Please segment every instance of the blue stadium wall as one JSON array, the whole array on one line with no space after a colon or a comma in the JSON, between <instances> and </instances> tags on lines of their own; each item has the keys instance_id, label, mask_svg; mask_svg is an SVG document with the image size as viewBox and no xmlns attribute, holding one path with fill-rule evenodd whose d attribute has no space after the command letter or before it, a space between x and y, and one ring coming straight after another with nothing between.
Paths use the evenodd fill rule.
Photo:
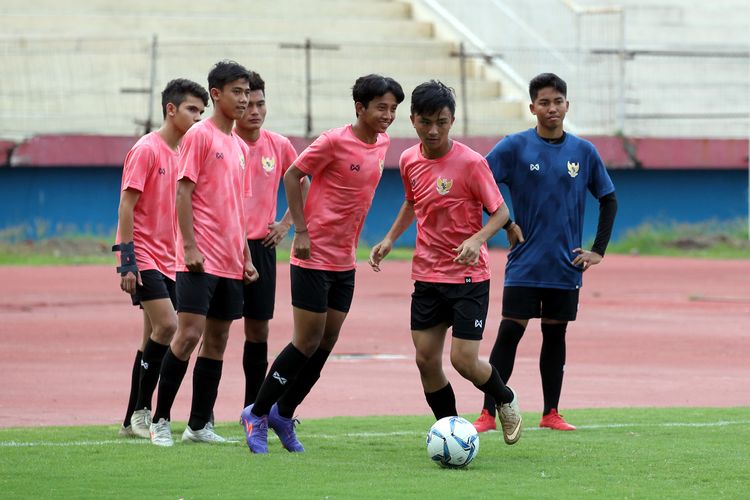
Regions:
<instances>
[{"instance_id":1,"label":"blue stadium wall","mask_svg":"<svg viewBox=\"0 0 750 500\"><path fill-rule=\"evenodd\" d=\"M116 225L121 169L107 167L17 167L0 169L0 240L17 239L35 239L64 235L80 234L113 235ZM731 220L748 217L748 174L746 170L646 170L610 170L615 185L620 206L613 239L623 236L626 231L646 222L663 221L700 222L710 220ZM361 236L362 243L375 243L386 233L403 200L403 190L397 169L386 169ZM595 233L598 205L593 197L589 197L585 219L584 241L591 241ZM413 225L398 243L401 245L414 245L415 231ZM490 243L497 246L505 245L504 236L498 236ZM286 206L284 195L279 193L279 209L284 210Z\"/></svg>"}]
</instances>

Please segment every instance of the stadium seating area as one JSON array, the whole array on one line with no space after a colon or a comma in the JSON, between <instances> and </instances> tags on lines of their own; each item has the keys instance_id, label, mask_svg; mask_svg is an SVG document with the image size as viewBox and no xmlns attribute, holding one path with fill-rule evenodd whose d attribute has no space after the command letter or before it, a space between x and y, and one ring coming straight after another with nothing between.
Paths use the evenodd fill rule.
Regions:
<instances>
[{"instance_id":1,"label":"stadium seating area","mask_svg":"<svg viewBox=\"0 0 750 500\"><path fill-rule=\"evenodd\" d=\"M408 92L424 79L439 78L456 89L458 95L457 132L473 136L495 136L529 126L524 83L537 72L554 70L569 81L572 107L568 125L583 134L677 137L748 137L750 101L750 58L744 37L750 18L750 5L744 0L687 1L599 0L472 0L470 10L464 0L241 0L221 3L175 0L114 2L110 0L34 1L33 9L25 0L4 0L0 5L0 58L5 76L0 92L0 138L19 140L41 133L78 133L129 135L142 133L145 121L160 122L158 91L170 79L181 75L203 83L212 64L222 58L234 59L261 73L268 83L269 127L290 135L311 136L352 119L350 88L356 77L373 71L396 77ZM407 99L391 132L393 136L412 137ZM466 42L465 87L461 80L461 61L456 55L460 42ZM308 80L304 46L306 38L312 41ZM308 82L311 96L308 112L306 96ZM629 57L620 59L623 43Z\"/></svg>"}]
</instances>

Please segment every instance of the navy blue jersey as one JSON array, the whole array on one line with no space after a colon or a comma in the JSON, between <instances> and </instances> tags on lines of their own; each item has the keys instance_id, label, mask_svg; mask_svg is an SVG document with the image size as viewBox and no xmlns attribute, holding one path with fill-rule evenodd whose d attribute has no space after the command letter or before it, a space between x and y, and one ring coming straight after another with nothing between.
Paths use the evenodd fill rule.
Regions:
<instances>
[{"instance_id":1,"label":"navy blue jersey","mask_svg":"<svg viewBox=\"0 0 750 500\"><path fill-rule=\"evenodd\" d=\"M582 270L571 263L575 256L573 249L581 246L586 195L587 190L599 198L614 191L614 186L598 153L592 143L567 133L560 144L551 144L540 138L533 129L507 136L496 145L486 158L497 183L505 183L510 191L515 220L524 233L525 243L516 246L509 254L505 272L505 286L521 286L575 289L582 285Z\"/></svg>"}]
</instances>

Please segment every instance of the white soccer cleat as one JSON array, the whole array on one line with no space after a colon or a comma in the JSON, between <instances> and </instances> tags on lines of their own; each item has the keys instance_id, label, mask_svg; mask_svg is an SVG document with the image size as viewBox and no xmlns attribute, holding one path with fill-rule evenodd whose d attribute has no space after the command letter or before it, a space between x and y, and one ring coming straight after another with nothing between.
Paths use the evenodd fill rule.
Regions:
<instances>
[{"instance_id":1,"label":"white soccer cleat","mask_svg":"<svg viewBox=\"0 0 750 500\"><path fill-rule=\"evenodd\" d=\"M513 394L513 398L511 402L498 405L497 409L503 433L504 441L509 445L515 444L520 439L522 427L522 417L515 391L509 387L508 388Z\"/></svg>"},{"instance_id":2,"label":"white soccer cleat","mask_svg":"<svg viewBox=\"0 0 750 500\"><path fill-rule=\"evenodd\" d=\"M132 432L135 436L146 439L150 439L150 426L152 422L152 417L149 409L143 408L145 409L134 411L130 420Z\"/></svg>"},{"instance_id":3,"label":"white soccer cleat","mask_svg":"<svg viewBox=\"0 0 750 500\"><path fill-rule=\"evenodd\" d=\"M188 424L181 438L183 443L223 443L227 440L214 432L212 423L208 422L203 429L197 430L192 430Z\"/></svg>"},{"instance_id":4,"label":"white soccer cleat","mask_svg":"<svg viewBox=\"0 0 750 500\"><path fill-rule=\"evenodd\" d=\"M171 429L171 422L163 418L162 418L156 423L151 423L150 428L150 439L152 444L159 446L169 447L174 445Z\"/></svg>"}]
</instances>

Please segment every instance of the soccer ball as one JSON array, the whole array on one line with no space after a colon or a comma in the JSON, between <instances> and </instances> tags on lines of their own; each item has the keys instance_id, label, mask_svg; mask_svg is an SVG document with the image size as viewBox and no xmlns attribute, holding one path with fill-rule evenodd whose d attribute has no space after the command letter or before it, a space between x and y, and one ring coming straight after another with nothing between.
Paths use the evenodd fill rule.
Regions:
<instances>
[{"instance_id":1,"label":"soccer ball","mask_svg":"<svg viewBox=\"0 0 750 500\"><path fill-rule=\"evenodd\" d=\"M479 435L471 422L459 416L450 416L438 420L429 430L426 441L428 457L442 467L451 468L459 468L467 466L477 455L479 448Z\"/></svg>"}]
</instances>

